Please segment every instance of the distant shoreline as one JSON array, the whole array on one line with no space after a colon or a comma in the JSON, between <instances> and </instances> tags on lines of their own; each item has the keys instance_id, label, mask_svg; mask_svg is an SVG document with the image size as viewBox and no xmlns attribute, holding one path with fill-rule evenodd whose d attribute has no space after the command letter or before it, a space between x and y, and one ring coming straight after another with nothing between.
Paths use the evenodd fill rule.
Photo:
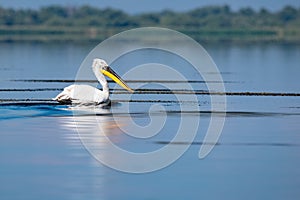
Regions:
<instances>
[{"instance_id":1,"label":"distant shoreline","mask_svg":"<svg viewBox=\"0 0 300 200\"><path fill-rule=\"evenodd\" d=\"M100 28L86 28L55 27L33 26L34 27L26 26L17 26L3 27L0 27L0 42L47 42L58 41L81 42L100 42L116 34L129 29L121 28L112 28L104 30ZM224 30L218 29L197 29L199 30L191 29L178 29L176 30L187 35L199 42L230 42L237 43L260 42L272 42L300 43L300 29L296 30L272 29L266 30L254 29L250 30L234 29L228 29Z\"/></svg>"},{"instance_id":2,"label":"distant shoreline","mask_svg":"<svg viewBox=\"0 0 300 200\"><path fill-rule=\"evenodd\" d=\"M0 8L0 42L18 42L22 41L39 42L65 41L76 42L100 42L115 34L119 33L123 31L141 27L160 27L169 28L184 33L199 42L237 42L241 43L258 42L275 42L300 43L300 8L295 8L288 5L277 12L270 12L264 8L259 11L248 8L243 8L238 11L232 11L230 7L226 5L224 6L210 6L198 8L185 12L176 12L169 10L153 13L147 13L131 15L119 10L109 8L103 9L95 8L87 6L77 7L47 6L38 10L22 9L17 10L11 9Z\"/></svg>"}]
</instances>

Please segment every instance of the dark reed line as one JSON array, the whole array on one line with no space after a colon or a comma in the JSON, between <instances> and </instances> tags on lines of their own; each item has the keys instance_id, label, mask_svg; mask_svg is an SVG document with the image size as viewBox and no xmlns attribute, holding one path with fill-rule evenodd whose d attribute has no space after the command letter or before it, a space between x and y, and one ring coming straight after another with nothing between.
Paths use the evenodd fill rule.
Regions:
<instances>
[{"instance_id":1,"label":"dark reed line","mask_svg":"<svg viewBox=\"0 0 300 200\"><path fill-rule=\"evenodd\" d=\"M190 80L183 81L173 80L126 80L126 82L131 83L242 83L238 81L208 81ZM17 79L15 80L11 80L9 81L22 82L49 82L68 83L73 83L77 82L90 83L98 83L98 81L96 80L82 80L64 79L65 80L59 79L52 80L44 79L36 79L38 80L32 79ZM107 81L114 84L114 81L110 80Z\"/></svg>"},{"instance_id":2,"label":"dark reed line","mask_svg":"<svg viewBox=\"0 0 300 200\"><path fill-rule=\"evenodd\" d=\"M263 117L270 116L289 116L300 115L300 113L275 112L264 112L242 111L224 111L202 110L188 111L184 110L168 110L164 111L152 112L152 115L156 115L154 114L160 115L165 113L169 115L174 115L172 114L179 115L177 114L198 115L200 114L209 115L213 114L218 115L226 115L227 117L242 116L248 117L257 116ZM29 107L32 106L66 106L68 105L64 105L57 103L59 102L52 101L46 100L48 101L41 101L44 99L40 99L40 101L19 101L11 102L13 101L7 102L1 102L1 99L0 102L0 107L15 106ZM147 111L145 112L141 112L119 113L110 113L113 115L125 115L144 116L148 116L149 112ZM86 114L89 115L103 115L101 114L93 113L91 114ZM117 103L121 101L114 101L111 103L115 104L119 104ZM147 101L137 101L140 102L149 102Z\"/></svg>"},{"instance_id":3,"label":"dark reed line","mask_svg":"<svg viewBox=\"0 0 300 200\"><path fill-rule=\"evenodd\" d=\"M0 89L0 92L29 92L44 91L59 91L63 89L59 88L37 88L31 89L26 88L22 89Z\"/></svg>"},{"instance_id":4,"label":"dark reed line","mask_svg":"<svg viewBox=\"0 0 300 200\"><path fill-rule=\"evenodd\" d=\"M300 96L300 93L292 93L272 92L216 92L204 90L181 90L173 89L175 90L161 89L138 89L134 90L135 95L136 94L174 94L195 95L217 95L238 96ZM60 91L64 89L62 88L39 88L31 89L26 88L24 89L0 89L0 92L27 92L46 91ZM128 92L122 89L110 89L111 93L118 94L128 94Z\"/></svg>"},{"instance_id":5,"label":"dark reed line","mask_svg":"<svg viewBox=\"0 0 300 200\"><path fill-rule=\"evenodd\" d=\"M139 94L182 94L189 95L187 94L202 95L219 95L238 96L300 96L300 93L291 93L271 92L217 92L202 90L165 90L157 89L159 90L151 89L138 89L134 91L134 93ZM126 92L122 90L123 91L114 92L114 94L126 94L129 92Z\"/></svg>"},{"instance_id":6,"label":"dark reed line","mask_svg":"<svg viewBox=\"0 0 300 200\"><path fill-rule=\"evenodd\" d=\"M249 142L231 143L225 143L217 142L216 144L212 143L198 142L178 142L160 141L156 141L153 143L164 145L170 144L175 145L211 145L215 145L220 146L218 145L235 146L269 146L286 147L300 147L300 144L292 143L283 143L277 142L279 143L272 142L268 143L264 142L265 143L255 142Z\"/></svg>"}]
</instances>

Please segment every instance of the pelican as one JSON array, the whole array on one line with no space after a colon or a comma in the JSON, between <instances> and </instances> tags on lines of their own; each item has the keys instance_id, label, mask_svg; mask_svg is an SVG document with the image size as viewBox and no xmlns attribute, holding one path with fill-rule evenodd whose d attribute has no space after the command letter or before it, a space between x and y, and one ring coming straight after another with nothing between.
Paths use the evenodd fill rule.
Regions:
<instances>
[{"instance_id":1,"label":"pelican","mask_svg":"<svg viewBox=\"0 0 300 200\"><path fill-rule=\"evenodd\" d=\"M97 88L87 85L82 85L74 84L64 88L64 90L53 99L61 103L65 104L84 105L93 105L106 106L110 105L109 92L109 87L107 81L104 76L104 75L110 78L122 87L128 91L133 92L133 91L116 72L113 71L104 60L97 58L93 60L92 69L97 79L102 86L102 91Z\"/></svg>"}]
</instances>

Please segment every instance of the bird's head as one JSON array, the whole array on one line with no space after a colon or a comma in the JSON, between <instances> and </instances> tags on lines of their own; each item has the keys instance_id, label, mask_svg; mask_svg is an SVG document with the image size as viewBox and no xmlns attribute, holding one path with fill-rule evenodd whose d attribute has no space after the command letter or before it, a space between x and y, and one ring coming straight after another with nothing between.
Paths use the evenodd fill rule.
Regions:
<instances>
[{"instance_id":1,"label":"bird's head","mask_svg":"<svg viewBox=\"0 0 300 200\"><path fill-rule=\"evenodd\" d=\"M110 68L106 62L107 61L105 61L101 59L97 58L93 60L93 64L92 67L95 74L100 71L101 73L110 78L122 87L127 90L131 92L134 92L133 89L131 89L119 75Z\"/></svg>"},{"instance_id":2,"label":"bird's head","mask_svg":"<svg viewBox=\"0 0 300 200\"><path fill-rule=\"evenodd\" d=\"M95 70L99 70L106 69L104 68L108 66L108 65L105 60L104 60L97 58L93 60L93 64L92 67L95 72Z\"/></svg>"}]
</instances>

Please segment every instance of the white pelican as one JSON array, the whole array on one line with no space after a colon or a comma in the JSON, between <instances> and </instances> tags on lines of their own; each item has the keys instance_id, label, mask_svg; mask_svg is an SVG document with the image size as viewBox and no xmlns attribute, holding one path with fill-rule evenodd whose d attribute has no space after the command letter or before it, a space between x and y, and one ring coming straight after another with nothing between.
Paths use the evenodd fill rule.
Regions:
<instances>
[{"instance_id":1,"label":"white pelican","mask_svg":"<svg viewBox=\"0 0 300 200\"><path fill-rule=\"evenodd\" d=\"M112 79L114 81L128 91L133 92L133 91L120 77L120 76L115 73L108 65L104 60L96 58L93 61L92 69L97 79L102 86L102 91L96 88L89 85L82 85L74 84L64 88L64 90L53 99L61 103L65 104L84 105L96 105L105 106L110 105L109 94L109 87L107 81L104 76L105 75Z\"/></svg>"}]
</instances>

